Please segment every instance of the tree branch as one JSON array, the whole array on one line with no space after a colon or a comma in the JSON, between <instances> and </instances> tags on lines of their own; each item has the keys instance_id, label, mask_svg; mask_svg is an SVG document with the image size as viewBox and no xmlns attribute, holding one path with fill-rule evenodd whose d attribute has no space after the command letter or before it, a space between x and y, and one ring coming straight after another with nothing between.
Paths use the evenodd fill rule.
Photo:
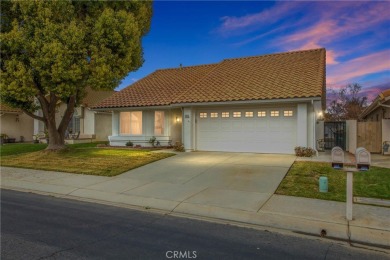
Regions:
<instances>
[{"instance_id":1,"label":"tree branch","mask_svg":"<svg viewBox=\"0 0 390 260\"><path fill-rule=\"evenodd\" d=\"M43 122L45 122L45 121L44 117L38 116L30 112L23 109L23 112L33 118L39 120Z\"/></svg>"},{"instance_id":2,"label":"tree branch","mask_svg":"<svg viewBox=\"0 0 390 260\"><path fill-rule=\"evenodd\" d=\"M75 95L74 95L70 97L68 102L67 104L67 108L64 114L60 124L58 128L58 131L62 133L63 132L65 132L66 128L68 125L69 121L72 116L74 112L75 102L76 104L76 99Z\"/></svg>"}]
</instances>

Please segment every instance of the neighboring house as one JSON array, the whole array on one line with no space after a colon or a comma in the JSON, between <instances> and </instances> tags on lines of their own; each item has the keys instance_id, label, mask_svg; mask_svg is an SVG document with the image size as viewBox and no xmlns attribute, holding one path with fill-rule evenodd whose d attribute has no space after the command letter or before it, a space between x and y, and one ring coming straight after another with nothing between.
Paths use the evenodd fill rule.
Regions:
<instances>
[{"instance_id":1,"label":"neighboring house","mask_svg":"<svg viewBox=\"0 0 390 260\"><path fill-rule=\"evenodd\" d=\"M4 103L0 103L0 122L1 120L0 129L0 134L6 134L10 138L15 138L15 142L20 142L22 138L25 141L33 141L33 119L29 116L24 113L19 109L12 108Z\"/></svg>"},{"instance_id":2,"label":"neighboring house","mask_svg":"<svg viewBox=\"0 0 390 260\"><path fill-rule=\"evenodd\" d=\"M92 111L91 107L97 104L106 98L111 96L116 91L97 91L89 89L87 95L83 100L80 106L76 108L73 116L68 126L68 132L75 134L80 133L79 139L94 139L97 141L104 141L108 140L108 136L111 135L111 122L112 117L110 112ZM66 104L59 102L57 106L56 122L58 127L61 121L66 108ZM34 133L40 133L44 132L44 123L38 120L34 120ZM41 115L41 111L37 113Z\"/></svg>"},{"instance_id":3,"label":"neighboring house","mask_svg":"<svg viewBox=\"0 0 390 260\"><path fill-rule=\"evenodd\" d=\"M362 113L359 117L360 120L369 121L380 121L383 119L390 119L390 89L388 89L380 93L376 98Z\"/></svg>"},{"instance_id":4,"label":"neighboring house","mask_svg":"<svg viewBox=\"0 0 390 260\"><path fill-rule=\"evenodd\" d=\"M390 88L380 93L376 98L362 113L359 117L359 121L373 122L377 122L379 129L376 131L371 131L374 129L370 129L366 135L369 143L376 143L376 148L375 152L382 151L383 145L390 145ZM364 134L360 133L358 128L358 147L359 145L359 137ZM374 135L379 135L375 139L372 133L376 133ZM390 149L387 150L390 152Z\"/></svg>"},{"instance_id":5,"label":"neighboring house","mask_svg":"<svg viewBox=\"0 0 390 260\"><path fill-rule=\"evenodd\" d=\"M223 60L221 63L158 70L108 98L93 108L97 111L113 111L112 134L109 138L111 145L125 145L127 141L149 147L148 140L154 135L162 146L168 143L183 142L186 151L217 151L275 153L293 154L296 146L315 147L317 138L322 140L323 136L316 136L317 120L321 119L325 100L325 60L326 50L318 49Z\"/></svg>"}]
</instances>

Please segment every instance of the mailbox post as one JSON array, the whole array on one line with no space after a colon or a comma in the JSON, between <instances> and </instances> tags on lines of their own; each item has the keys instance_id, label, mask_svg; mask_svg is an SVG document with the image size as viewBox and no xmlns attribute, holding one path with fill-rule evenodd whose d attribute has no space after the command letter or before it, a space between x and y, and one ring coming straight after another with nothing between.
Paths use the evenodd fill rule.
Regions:
<instances>
[{"instance_id":1,"label":"mailbox post","mask_svg":"<svg viewBox=\"0 0 390 260\"><path fill-rule=\"evenodd\" d=\"M353 175L354 172L358 172L359 171L355 168L344 168L343 171L345 171L347 174L346 189L346 219L350 221L353 219Z\"/></svg>"},{"instance_id":2,"label":"mailbox post","mask_svg":"<svg viewBox=\"0 0 390 260\"><path fill-rule=\"evenodd\" d=\"M343 171L345 171L347 175L346 188L346 219L350 222L353 218L353 173L360 171L368 171L371 163L371 156L369 151L362 147L360 147L356 149L355 156L356 164L356 168L344 168Z\"/></svg>"}]
</instances>

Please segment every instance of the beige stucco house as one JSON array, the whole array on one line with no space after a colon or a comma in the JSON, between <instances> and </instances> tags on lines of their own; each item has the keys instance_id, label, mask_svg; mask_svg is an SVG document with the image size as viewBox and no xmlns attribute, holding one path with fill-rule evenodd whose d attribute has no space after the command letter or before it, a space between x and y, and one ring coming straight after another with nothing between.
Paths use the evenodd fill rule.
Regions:
<instances>
[{"instance_id":1,"label":"beige stucco house","mask_svg":"<svg viewBox=\"0 0 390 260\"><path fill-rule=\"evenodd\" d=\"M295 146L300 146L316 148L316 140L323 138L316 129L325 104L325 58L326 50L318 49L222 60L220 63L158 70L108 98L94 107L95 111L112 111L112 133L109 137L110 145L124 145L129 141L146 146L150 146L149 140L154 136L161 146L178 141L183 143L186 151L217 151L275 153L293 154Z\"/></svg>"},{"instance_id":2,"label":"beige stucco house","mask_svg":"<svg viewBox=\"0 0 390 260\"><path fill-rule=\"evenodd\" d=\"M22 141L23 138L25 142L26 141L33 141L34 120L29 116L24 113L20 110L11 107L0 102L0 134L6 134L10 138L15 138L15 141L18 142Z\"/></svg>"},{"instance_id":3,"label":"beige stucco house","mask_svg":"<svg viewBox=\"0 0 390 260\"><path fill-rule=\"evenodd\" d=\"M102 111L94 111L90 108L99 103L106 98L110 97L116 91L97 91L89 89L87 96L83 100L80 106L76 108L67 130L69 133L76 134L80 131L79 139L85 139L97 141L107 141L110 134L111 136L111 113ZM57 126L59 125L66 109L66 104L59 102L57 106L56 120ZM44 123L38 120L34 120L34 134L38 134L44 132ZM38 115L42 115L40 111L37 111Z\"/></svg>"}]
</instances>

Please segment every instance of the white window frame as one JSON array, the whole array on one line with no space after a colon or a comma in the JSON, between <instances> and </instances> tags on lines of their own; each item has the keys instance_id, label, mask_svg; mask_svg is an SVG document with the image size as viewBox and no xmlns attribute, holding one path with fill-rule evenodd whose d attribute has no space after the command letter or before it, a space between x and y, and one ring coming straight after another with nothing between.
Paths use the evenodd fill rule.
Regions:
<instances>
[{"instance_id":1,"label":"white window frame","mask_svg":"<svg viewBox=\"0 0 390 260\"><path fill-rule=\"evenodd\" d=\"M230 116L230 112L221 112L221 117L224 118L229 118Z\"/></svg>"},{"instance_id":2,"label":"white window frame","mask_svg":"<svg viewBox=\"0 0 390 260\"><path fill-rule=\"evenodd\" d=\"M279 117L280 115L280 111L278 110L273 110L270 112L270 116L273 117Z\"/></svg>"},{"instance_id":3,"label":"white window frame","mask_svg":"<svg viewBox=\"0 0 390 260\"><path fill-rule=\"evenodd\" d=\"M254 112L252 111L246 111L245 113L245 117L248 118L253 118L254 116Z\"/></svg>"},{"instance_id":4,"label":"white window frame","mask_svg":"<svg viewBox=\"0 0 390 260\"><path fill-rule=\"evenodd\" d=\"M283 116L286 117L292 117L293 115L293 110L284 110L283 112Z\"/></svg>"},{"instance_id":5,"label":"white window frame","mask_svg":"<svg viewBox=\"0 0 390 260\"><path fill-rule=\"evenodd\" d=\"M120 112L119 119L119 132L121 136L141 136L143 133L143 111L122 111L124 112ZM139 134L135 134L131 132L132 127L131 126L131 119L132 113L138 113L136 112L141 113L141 133ZM122 133L121 130L122 126L121 119L121 113L129 113L130 117L129 124L130 124L129 129L130 129L130 133Z\"/></svg>"},{"instance_id":6,"label":"white window frame","mask_svg":"<svg viewBox=\"0 0 390 260\"><path fill-rule=\"evenodd\" d=\"M263 111L258 111L257 116L261 118L262 117L266 117L267 115L267 111L261 110Z\"/></svg>"},{"instance_id":7,"label":"white window frame","mask_svg":"<svg viewBox=\"0 0 390 260\"><path fill-rule=\"evenodd\" d=\"M210 118L218 118L218 112L210 112Z\"/></svg>"},{"instance_id":8,"label":"white window frame","mask_svg":"<svg viewBox=\"0 0 390 260\"><path fill-rule=\"evenodd\" d=\"M163 111L155 111L154 116L154 134L157 136L164 136L165 132L166 128L165 130L165 112ZM156 131L156 113L162 113L163 117L162 122L162 132L161 134L157 134Z\"/></svg>"},{"instance_id":9,"label":"white window frame","mask_svg":"<svg viewBox=\"0 0 390 260\"><path fill-rule=\"evenodd\" d=\"M237 112L233 112L233 118L241 118L242 113L239 111L235 111Z\"/></svg>"},{"instance_id":10,"label":"white window frame","mask_svg":"<svg viewBox=\"0 0 390 260\"><path fill-rule=\"evenodd\" d=\"M200 118L203 119L207 118L208 117L208 113L206 112L200 112L199 115Z\"/></svg>"}]
</instances>

